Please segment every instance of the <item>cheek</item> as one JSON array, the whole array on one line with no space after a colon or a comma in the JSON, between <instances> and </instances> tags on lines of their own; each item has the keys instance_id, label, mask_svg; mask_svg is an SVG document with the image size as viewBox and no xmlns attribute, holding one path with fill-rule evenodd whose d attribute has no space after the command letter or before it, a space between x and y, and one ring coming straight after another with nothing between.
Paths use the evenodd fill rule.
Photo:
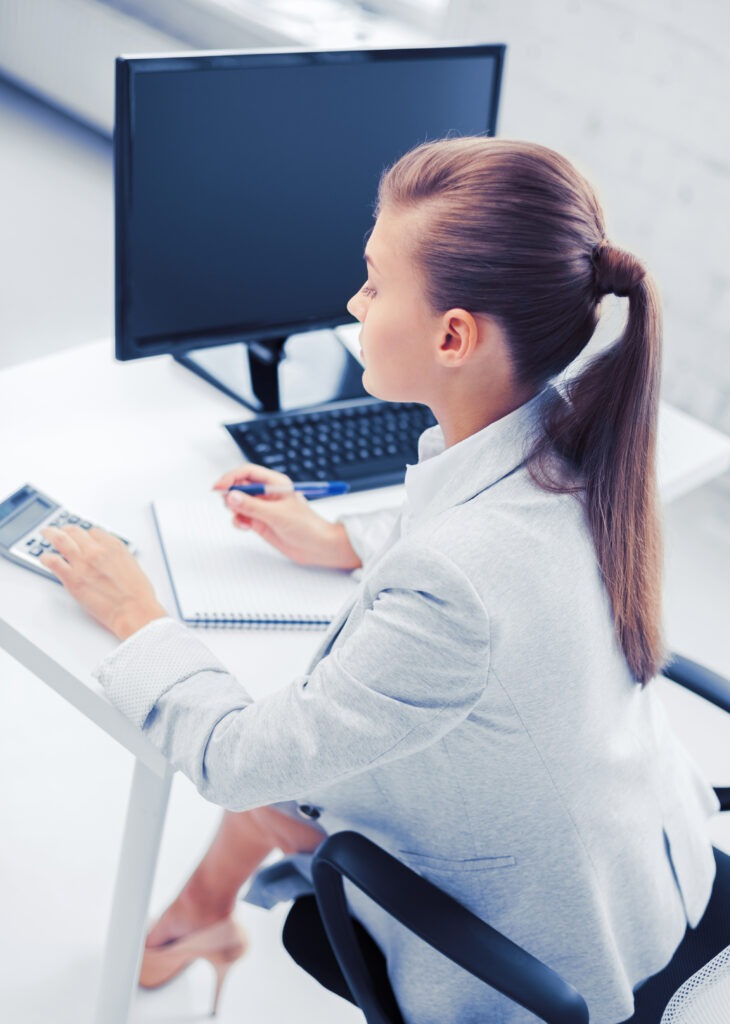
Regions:
<instances>
[{"instance_id":1,"label":"cheek","mask_svg":"<svg viewBox=\"0 0 730 1024\"><path fill-rule=\"evenodd\" d=\"M410 376L407 366L404 362L402 349L399 343L401 339L397 332L369 324L364 328L361 340L364 366L370 382L386 389L387 393L378 396L387 399L395 400L395 396L389 392L393 387L400 388Z\"/></svg>"}]
</instances>

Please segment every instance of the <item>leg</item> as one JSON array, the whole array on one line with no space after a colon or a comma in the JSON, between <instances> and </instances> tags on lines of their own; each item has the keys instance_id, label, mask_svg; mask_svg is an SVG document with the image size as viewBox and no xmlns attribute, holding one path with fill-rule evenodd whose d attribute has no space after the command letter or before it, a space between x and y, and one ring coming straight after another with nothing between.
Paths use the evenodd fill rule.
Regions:
<instances>
[{"instance_id":1,"label":"leg","mask_svg":"<svg viewBox=\"0 0 730 1024\"><path fill-rule=\"evenodd\" d=\"M314 850L323 840L322 832L303 821L299 822L273 807L264 807L244 812L225 812L220 827L210 847L177 898L151 930L147 939L147 947L156 947L222 920L232 913L239 889L269 853L278 848L286 853Z\"/></svg>"}]
</instances>

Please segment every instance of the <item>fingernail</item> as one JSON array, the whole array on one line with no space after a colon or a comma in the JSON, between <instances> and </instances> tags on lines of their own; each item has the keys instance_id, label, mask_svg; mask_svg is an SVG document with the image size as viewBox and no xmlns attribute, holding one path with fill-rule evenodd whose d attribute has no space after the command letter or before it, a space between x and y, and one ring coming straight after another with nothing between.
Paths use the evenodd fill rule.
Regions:
<instances>
[{"instance_id":1,"label":"fingernail","mask_svg":"<svg viewBox=\"0 0 730 1024\"><path fill-rule=\"evenodd\" d=\"M227 497L228 502L232 505L237 506L243 503L244 497L240 492L236 491L230 491Z\"/></svg>"}]
</instances>

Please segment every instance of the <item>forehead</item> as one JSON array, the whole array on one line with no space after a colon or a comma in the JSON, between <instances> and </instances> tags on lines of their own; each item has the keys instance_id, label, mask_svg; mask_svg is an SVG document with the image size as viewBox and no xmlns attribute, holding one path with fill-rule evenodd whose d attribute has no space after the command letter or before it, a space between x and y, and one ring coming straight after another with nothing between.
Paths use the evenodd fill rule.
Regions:
<instances>
[{"instance_id":1,"label":"forehead","mask_svg":"<svg viewBox=\"0 0 730 1024\"><path fill-rule=\"evenodd\" d=\"M423 221L423 211L416 209L403 209L386 207L379 214L366 246L365 253L366 259L379 270L388 271L395 271L404 265L414 265L414 252L417 246L419 229Z\"/></svg>"}]
</instances>

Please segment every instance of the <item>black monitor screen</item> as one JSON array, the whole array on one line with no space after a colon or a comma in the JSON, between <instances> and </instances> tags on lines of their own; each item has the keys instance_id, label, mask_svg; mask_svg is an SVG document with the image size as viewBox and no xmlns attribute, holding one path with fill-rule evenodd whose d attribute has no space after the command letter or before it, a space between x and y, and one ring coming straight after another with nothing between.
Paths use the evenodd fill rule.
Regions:
<instances>
[{"instance_id":1,"label":"black monitor screen","mask_svg":"<svg viewBox=\"0 0 730 1024\"><path fill-rule=\"evenodd\" d=\"M117 357L130 358L274 336L347 322L346 301L363 282L363 248L373 221L373 205L381 172L414 144L448 135L494 134L503 55L502 45L402 50L221 54L117 60L116 186L117 206Z\"/></svg>"}]
</instances>

